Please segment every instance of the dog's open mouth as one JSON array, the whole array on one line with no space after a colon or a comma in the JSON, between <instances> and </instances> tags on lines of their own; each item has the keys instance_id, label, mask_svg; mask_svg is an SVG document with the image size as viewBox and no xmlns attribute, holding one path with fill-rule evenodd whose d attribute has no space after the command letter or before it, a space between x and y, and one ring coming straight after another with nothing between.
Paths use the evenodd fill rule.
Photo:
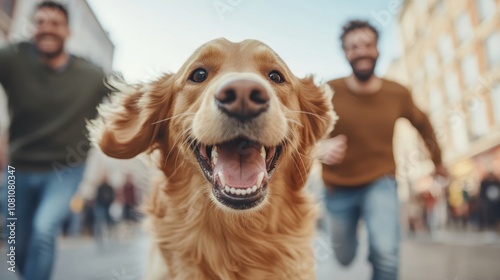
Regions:
<instances>
[{"instance_id":1,"label":"dog's open mouth","mask_svg":"<svg viewBox=\"0 0 500 280\"><path fill-rule=\"evenodd\" d=\"M213 193L217 200L228 207L239 210L249 209L258 205L263 201L267 193L267 185L274 171L283 146L266 147L256 142L243 138L238 138L230 141L211 146L199 144L193 144L193 148L199 164L206 177L213 184Z\"/></svg>"}]
</instances>

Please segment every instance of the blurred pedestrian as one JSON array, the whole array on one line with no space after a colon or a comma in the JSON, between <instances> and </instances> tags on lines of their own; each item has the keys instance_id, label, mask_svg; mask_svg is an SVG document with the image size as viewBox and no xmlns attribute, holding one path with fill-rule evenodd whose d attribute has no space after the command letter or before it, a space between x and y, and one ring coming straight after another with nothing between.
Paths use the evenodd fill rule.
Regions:
<instances>
[{"instance_id":1,"label":"blurred pedestrian","mask_svg":"<svg viewBox=\"0 0 500 280\"><path fill-rule=\"evenodd\" d=\"M483 179L480 184L480 188L479 197L481 205L482 213L480 222L481 228L487 228L489 229L497 227L500 220L500 180L490 171Z\"/></svg>"},{"instance_id":2,"label":"blurred pedestrian","mask_svg":"<svg viewBox=\"0 0 500 280\"><path fill-rule=\"evenodd\" d=\"M110 212L111 206L115 199L115 192L112 186L109 184L107 176L105 174L103 181L98 187L94 204L94 223L95 237L99 245L104 245L104 229L106 228L108 233L111 233L114 225L114 222Z\"/></svg>"},{"instance_id":3,"label":"blurred pedestrian","mask_svg":"<svg viewBox=\"0 0 500 280\"><path fill-rule=\"evenodd\" d=\"M68 212L70 201L76 191L82 176L89 145L85 135L85 119L92 119L96 114L96 106L106 94L107 90L103 83L103 71L89 62L68 53L65 49L65 43L70 35L68 11L64 5L51 1L37 3L33 16L33 28L34 34L31 41L14 44L0 50L0 82L3 86L7 95L11 121L9 129L9 165L15 168L15 193L16 241L15 246L17 271L27 280L50 280L54 262L56 239L62 223ZM3 188L3 208L7 210L7 188Z\"/></svg>"},{"instance_id":4,"label":"blurred pedestrian","mask_svg":"<svg viewBox=\"0 0 500 280\"><path fill-rule=\"evenodd\" d=\"M427 230L431 233L431 234L435 232L437 221L436 222L436 217L434 213L434 208L437 202L437 198L435 197L431 191L427 190L422 193L421 192L421 197L424 204L424 218Z\"/></svg>"},{"instance_id":5,"label":"blurred pedestrian","mask_svg":"<svg viewBox=\"0 0 500 280\"><path fill-rule=\"evenodd\" d=\"M138 217L135 209L137 205L136 186L134 185L132 176L129 174L127 174L126 181L123 187L122 194L123 192L123 219L127 222L136 222Z\"/></svg>"},{"instance_id":6,"label":"blurred pedestrian","mask_svg":"<svg viewBox=\"0 0 500 280\"><path fill-rule=\"evenodd\" d=\"M333 246L337 260L343 265L348 265L354 259L358 243L357 233L358 221L362 218L367 228L369 244L369 260L373 267L373 280L393 280L398 278L399 260L400 227L399 208L395 175L395 164L392 144L395 121L402 117L409 120L423 138L435 164L435 173L447 177L447 172L441 161L441 155L434 132L426 115L415 106L410 93L406 88L394 82L377 77L374 72L379 53L377 48L378 31L366 21L352 20L345 25L341 37L342 48L353 72L350 76L328 82L335 92L333 101L339 120L330 138L321 143L323 170L323 178L326 188L325 203L332 222L332 236Z\"/></svg>"},{"instance_id":7,"label":"blurred pedestrian","mask_svg":"<svg viewBox=\"0 0 500 280\"><path fill-rule=\"evenodd\" d=\"M467 217L468 207L467 203L465 199L463 190L466 182L460 181L450 185L448 191L449 213L450 213L449 220L449 225L460 228L465 229L466 221Z\"/></svg>"},{"instance_id":8,"label":"blurred pedestrian","mask_svg":"<svg viewBox=\"0 0 500 280\"><path fill-rule=\"evenodd\" d=\"M85 200L80 196L76 196L71 200L70 207L70 212L68 217L69 221L68 230L68 235L72 237L78 237L80 236L82 232L83 218L84 214Z\"/></svg>"},{"instance_id":9,"label":"blurred pedestrian","mask_svg":"<svg viewBox=\"0 0 500 280\"><path fill-rule=\"evenodd\" d=\"M84 200L84 203L82 213L83 217L82 218L82 231L83 235L88 236L95 237L95 225L94 206L92 201L88 200Z\"/></svg>"}]
</instances>

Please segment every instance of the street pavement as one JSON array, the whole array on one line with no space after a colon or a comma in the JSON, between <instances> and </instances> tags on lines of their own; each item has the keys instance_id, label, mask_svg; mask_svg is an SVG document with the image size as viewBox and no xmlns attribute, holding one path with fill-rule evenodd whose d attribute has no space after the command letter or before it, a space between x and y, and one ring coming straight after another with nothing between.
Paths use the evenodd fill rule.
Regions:
<instances>
[{"instance_id":1,"label":"street pavement","mask_svg":"<svg viewBox=\"0 0 500 280\"><path fill-rule=\"evenodd\" d=\"M438 238L417 237L416 239L406 239L402 245L402 258L400 279L405 280L500 280L500 244L498 240L472 233L457 234L451 233L440 233ZM142 279L147 263L148 240L146 235L139 231L129 231L125 234L119 234L112 240L108 240L104 246L98 246L94 240L82 238L74 239L61 239L53 280L137 280ZM327 235L321 232L317 236L314 246L317 262L318 280L370 280L371 269L367 262L367 253L366 234L361 230L360 235L360 248L357 256L349 268L341 267L333 258L333 253L329 244ZM0 280L17 280L13 273L6 270L6 253L2 252L0 259Z\"/></svg>"}]
</instances>

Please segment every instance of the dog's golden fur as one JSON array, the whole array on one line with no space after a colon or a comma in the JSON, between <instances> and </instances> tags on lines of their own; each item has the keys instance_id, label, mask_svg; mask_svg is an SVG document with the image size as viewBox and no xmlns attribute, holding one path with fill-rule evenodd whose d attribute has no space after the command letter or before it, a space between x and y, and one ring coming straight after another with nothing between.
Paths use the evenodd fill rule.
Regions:
<instances>
[{"instance_id":1,"label":"dog's golden fur","mask_svg":"<svg viewBox=\"0 0 500 280\"><path fill-rule=\"evenodd\" d=\"M158 151L159 157L157 165L165 176L155 184L147 205L148 221L154 237L147 279L174 279L178 280L197 279L252 279L315 279L315 261L312 247L317 211L317 207L304 187L312 161L311 152L316 143L332 129L335 118L331 103L331 90L326 86L315 86L312 77L297 79L284 63L270 48L258 41L248 40L238 43L217 39L202 46L192 55L176 74L168 74L148 85L135 87L132 91L122 90L113 94L110 103L99 108L100 117L91 124L91 139L109 156L122 159L134 157L140 153ZM282 144L283 149L274 174L270 180L266 200L255 208L241 211L228 208L217 202L211 193L212 187L201 171L190 144L194 140L209 145L235 137L240 133L268 146ZM211 105L216 86L226 79L241 76L249 77L265 85L270 95L270 108L253 126L240 129L219 113ZM204 82L196 85L188 81L189 74L199 67L207 68L209 78ZM271 70L278 70L284 75L286 82L276 85L267 76Z\"/></svg>"}]
</instances>

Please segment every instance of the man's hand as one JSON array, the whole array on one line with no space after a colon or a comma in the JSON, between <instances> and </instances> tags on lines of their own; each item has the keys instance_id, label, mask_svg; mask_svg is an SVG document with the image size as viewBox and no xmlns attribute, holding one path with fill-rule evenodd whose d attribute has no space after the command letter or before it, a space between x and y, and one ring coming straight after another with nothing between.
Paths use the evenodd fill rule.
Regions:
<instances>
[{"instance_id":1,"label":"man's hand","mask_svg":"<svg viewBox=\"0 0 500 280\"><path fill-rule=\"evenodd\" d=\"M70 202L70 208L73 213L79 213L83 210L84 204L84 200L82 196L80 194L76 193L75 193Z\"/></svg>"},{"instance_id":2,"label":"man's hand","mask_svg":"<svg viewBox=\"0 0 500 280\"><path fill-rule=\"evenodd\" d=\"M328 139L323 140L320 144L320 151L321 155L320 159L322 163L329 165L340 164L344 159L347 147L347 137L344 135L338 135L338 136Z\"/></svg>"},{"instance_id":3,"label":"man's hand","mask_svg":"<svg viewBox=\"0 0 500 280\"><path fill-rule=\"evenodd\" d=\"M440 176L444 178L448 180L449 174L446 168L443 164L439 164L435 166L435 170L433 174L435 176L433 177Z\"/></svg>"}]
</instances>

